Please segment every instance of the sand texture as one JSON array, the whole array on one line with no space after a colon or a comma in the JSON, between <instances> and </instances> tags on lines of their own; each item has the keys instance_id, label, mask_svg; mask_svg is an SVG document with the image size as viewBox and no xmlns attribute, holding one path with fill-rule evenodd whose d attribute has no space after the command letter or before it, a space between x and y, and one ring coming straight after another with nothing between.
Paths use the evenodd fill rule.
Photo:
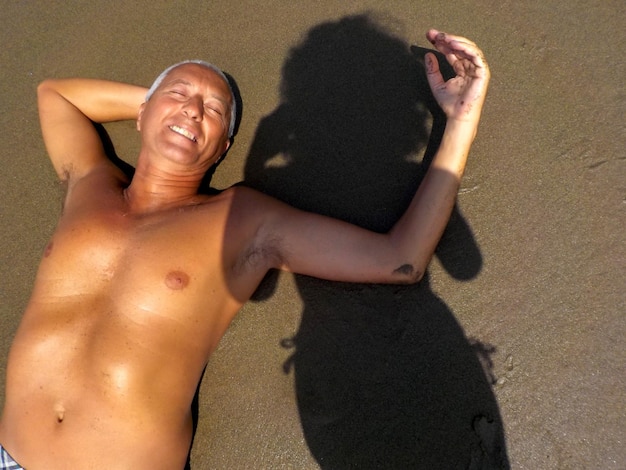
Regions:
<instances>
[{"instance_id":1,"label":"sand texture","mask_svg":"<svg viewBox=\"0 0 626 470\"><path fill-rule=\"evenodd\" d=\"M374 230L387 230L406 206L419 181L442 123L431 116L420 59L427 44L423 34L431 26L469 37L481 46L492 68L491 87L454 215L423 283L409 287L337 284L299 276L271 274L233 323L206 370L198 399L199 421L191 458L192 469L456 469L626 469L626 225L625 90L626 11L622 0L438 1L214 1L4 2L0 9L1 196L0 263L0 383L3 387L7 352L29 296L39 258L59 216L62 193L46 156L38 125L35 88L44 77L97 77L148 85L164 67L189 57L213 61L235 78L244 102L243 119L232 150L212 180L217 189L242 181L304 209L335 216ZM107 126L119 155L133 163L140 142L132 122Z\"/></svg>"}]
</instances>

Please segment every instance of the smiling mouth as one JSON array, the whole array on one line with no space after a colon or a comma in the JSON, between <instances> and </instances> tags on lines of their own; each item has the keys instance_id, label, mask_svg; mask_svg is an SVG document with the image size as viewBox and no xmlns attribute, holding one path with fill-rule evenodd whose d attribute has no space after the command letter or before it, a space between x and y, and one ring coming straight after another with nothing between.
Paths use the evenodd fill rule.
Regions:
<instances>
[{"instance_id":1,"label":"smiling mouth","mask_svg":"<svg viewBox=\"0 0 626 470\"><path fill-rule=\"evenodd\" d=\"M186 138L192 141L193 142L197 142L197 138L191 133L187 130L178 126L174 125L172 125L168 127L173 131Z\"/></svg>"}]
</instances>

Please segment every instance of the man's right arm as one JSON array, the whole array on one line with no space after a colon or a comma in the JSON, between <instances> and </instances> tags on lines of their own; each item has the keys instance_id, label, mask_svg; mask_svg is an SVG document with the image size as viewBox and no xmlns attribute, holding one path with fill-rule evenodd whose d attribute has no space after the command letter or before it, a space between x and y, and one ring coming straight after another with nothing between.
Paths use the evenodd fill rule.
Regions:
<instances>
[{"instance_id":1,"label":"man's right arm","mask_svg":"<svg viewBox=\"0 0 626 470\"><path fill-rule=\"evenodd\" d=\"M137 86L100 80L84 79L48 79L41 83L37 90L40 121L45 146L54 167L61 180L80 179L95 168L108 162L99 136L92 122L100 123L131 119L136 119L140 105L144 100L146 88Z\"/></svg>"}]
</instances>

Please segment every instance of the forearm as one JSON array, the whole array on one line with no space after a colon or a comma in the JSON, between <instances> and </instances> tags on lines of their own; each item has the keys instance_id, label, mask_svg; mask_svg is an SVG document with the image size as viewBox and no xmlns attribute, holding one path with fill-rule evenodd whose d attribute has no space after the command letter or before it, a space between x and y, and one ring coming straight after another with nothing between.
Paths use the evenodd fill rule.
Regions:
<instances>
[{"instance_id":1,"label":"forearm","mask_svg":"<svg viewBox=\"0 0 626 470\"><path fill-rule=\"evenodd\" d=\"M456 199L461 178L464 172L468 154L476 133L490 77L489 68L480 50L471 40L430 29L427 34L428 39L447 60L456 72L456 76L444 81L436 55L432 53L425 54L425 62L428 82L434 97L448 118L442 141L426 175L408 209L389 234L389 240L400 268L393 271L392 281L407 282L419 280L423 275L447 224Z\"/></svg>"},{"instance_id":2,"label":"forearm","mask_svg":"<svg viewBox=\"0 0 626 470\"><path fill-rule=\"evenodd\" d=\"M415 281L420 279L424 273L447 224L455 203L461 179L465 169L468 154L477 129L477 122L465 122L451 119L447 124L440 146L419 188L406 212L388 234L390 242L399 256L398 270L393 274L398 280Z\"/></svg>"},{"instance_id":3,"label":"forearm","mask_svg":"<svg viewBox=\"0 0 626 470\"><path fill-rule=\"evenodd\" d=\"M47 94L56 94L64 99L91 120L100 123L124 120L133 120L137 118L139 107L143 103L147 89L143 87L129 84L101 80L73 78L69 79L49 79L41 83L38 88L38 94L41 100Z\"/></svg>"}]
</instances>

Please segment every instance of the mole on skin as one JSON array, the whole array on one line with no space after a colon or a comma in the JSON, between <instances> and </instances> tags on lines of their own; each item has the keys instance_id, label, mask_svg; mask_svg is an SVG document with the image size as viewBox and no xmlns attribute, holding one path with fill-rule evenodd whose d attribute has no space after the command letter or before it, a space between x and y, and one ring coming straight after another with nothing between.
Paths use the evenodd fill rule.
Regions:
<instances>
[{"instance_id":1,"label":"mole on skin","mask_svg":"<svg viewBox=\"0 0 626 470\"><path fill-rule=\"evenodd\" d=\"M44 253L44 257L48 257L51 253L53 248L53 242L51 241L46 247Z\"/></svg>"},{"instance_id":2,"label":"mole on skin","mask_svg":"<svg viewBox=\"0 0 626 470\"><path fill-rule=\"evenodd\" d=\"M188 285L189 281L189 276L185 272L181 271L172 271L167 274L165 279L165 283L167 287L174 290L178 290L183 289Z\"/></svg>"},{"instance_id":3,"label":"mole on skin","mask_svg":"<svg viewBox=\"0 0 626 470\"><path fill-rule=\"evenodd\" d=\"M405 275L409 276L413 274L414 270L413 266L410 264L405 264L401 266L394 270L394 273L399 274Z\"/></svg>"}]
</instances>

